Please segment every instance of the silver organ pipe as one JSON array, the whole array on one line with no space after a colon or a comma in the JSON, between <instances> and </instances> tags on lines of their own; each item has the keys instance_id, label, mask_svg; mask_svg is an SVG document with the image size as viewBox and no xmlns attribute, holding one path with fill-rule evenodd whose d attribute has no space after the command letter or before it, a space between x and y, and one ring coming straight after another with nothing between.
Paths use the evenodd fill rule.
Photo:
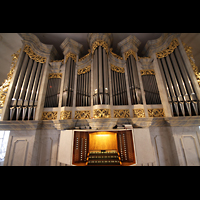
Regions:
<instances>
[{"instance_id":1,"label":"silver organ pipe","mask_svg":"<svg viewBox=\"0 0 200 200\"><path fill-rule=\"evenodd\" d=\"M198 115L198 108L197 103L198 99L197 98L193 87L191 81L190 77L187 71L186 67L179 50L178 46L173 52L165 57L161 58L158 59L158 61L165 84L167 91L169 90L168 95L168 99L170 104L172 103L175 110L175 113L173 109L173 116L177 115L177 116L181 115L186 116ZM169 91L171 95L171 99L169 96ZM192 103L192 108L191 106ZM178 107L179 104L179 109Z\"/></svg>"},{"instance_id":2,"label":"silver organ pipe","mask_svg":"<svg viewBox=\"0 0 200 200\"><path fill-rule=\"evenodd\" d=\"M69 57L65 66L66 66L65 70L65 74L63 92L62 102L62 106L65 106L72 107L73 99L74 82L75 70L75 65L74 60L70 57Z\"/></svg>"}]
</instances>

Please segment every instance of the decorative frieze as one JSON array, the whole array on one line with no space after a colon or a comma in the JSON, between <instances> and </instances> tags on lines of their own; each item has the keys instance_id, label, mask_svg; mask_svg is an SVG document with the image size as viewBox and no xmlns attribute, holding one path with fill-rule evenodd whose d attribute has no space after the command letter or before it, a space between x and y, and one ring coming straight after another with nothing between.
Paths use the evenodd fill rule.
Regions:
<instances>
[{"instance_id":1,"label":"decorative frieze","mask_svg":"<svg viewBox=\"0 0 200 200\"><path fill-rule=\"evenodd\" d=\"M91 66L90 65L88 66L78 70L77 73L79 75L84 74L90 71L91 70Z\"/></svg>"},{"instance_id":2,"label":"decorative frieze","mask_svg":"<svg viewBox=\"0 0 200 200\"><path fill-rule=\"evenodd\" d=\"M148 113L149 117L165 117L164 110L162 109L148 109Z\"/></svg>"},{"instance_id":3,"label":"decorative frieze","mask_svg":"<svg viewBox=\"0 0 200 200\"><path fill-rule=\"evenodd\" d=\"M145 116L144 109L133 109L133 117L136 118L145 118Z\"/></svg>"},{"instance_id":4,"label":"decorative frieze","mask_svg":"<svg viewBox=\"0 0 200 200\"><path fill-rule=\"evenodd\" d=\"M121 109L119 110L114 110L114 117L117 118L130 118L130 114L129 109Z\"/></svg>"},{"instance_id":5,"label":"decorative frieze","mask_svg":"<svg viewBox=\"0 0 200 200\"><path fill-rule=\"evenodd\" d=\"M93 112L93 117L96 118L110 118L111 117L110 110L111 109L94 109Z\"/></svg>"},{"instance_id":6,"label":"decorative frieze","mask_svg":"<svg viewBox=\"0 0 200 200\"><path fill-rule=\"evenodd\" d=\"M43 112L42 116L42 120L56 120L57 118L57 111L53 112L53 111L49 112Z\"/></svg>"},{"instance_id":7,"label":"decorative frieze","mask_svg":"<svg viewBox=\"0 0 200 200\"><path fill-rule=\"evenodd\" d=\"M123 60L123 57L120 56L112 52L113 48L110 48L110 53L115 57L118 59Z\"/></svg>"},{"instance_id":8,"label":"decorative frieze","mask_svg":"<svg viewBox=\"0 0 200 200\"><path fill-rule=\"evenodd\" d=\"M83 57L79 59L79 62L83 61L85 59L90 55L91 51L89 48L88 52L90 52L84 56Z\"/></svg>"},{"instance_id":9,"label":"decorative frieze","mask_svg":"<svg viewBox=\"0 0 200 200\"><path fill-rule=\"evenodd\" d=\"M155 73L153 69L148 69L146 70L140 70L141 76L146 75L155 75Z\"/></svg>"},{"instance_id":10,"label":"decorative frieze","mask_svg":"<svg viewBox=\"0 0 200 200\"><path fill-rule=\"evenodd\" d=\"M62 76L62 73L50 73L48 79L55 78L60 78L61 80Z\"/></svg>"},{"instance_id":11,"label":"decorative frieze","mask_svg":"<svg viewBox=\"0 0 200 200\"><path fill-rule=\"evenodd\" d=\"M156 53L156 57L158 58L162 58L167 56L173 52L179 45L178 39L176 38L174 39L173 39L167 49L164 50Z\"/></svg>"},{"instance_id":12,"label":"decorative frieze","mask_svg":"<svg viewBox=\"0 0 200 200\"><path fill-rule=\"evenodd\" d=\"M46 57L43 57L38 55L32 50L30 46L26 44L23 51L27 53L27 54L31 59L37 61L35 62L44 63L46 62Z\"/></svg>"},{"instance_id":13,"label":"decorative frieze","mask_svg":"<svg viewBox=\"0 0 200 200\"><path fill-rule=\"evenodd\" d=\"M90 111L75 111L75 119L90 119Z\"/></svg>"},{"instance_id":14,"label":"decorative frieze","mask_svg":"<svg viewBox=\"0 0 200 200\"><path fill-rule=\"evenodd\" d=\"M118 67L112 64L111 65L111 70L112 70L119 73L125 73L125 69L122 67Z\"/></svg>"},{"instance_id":15,"label":"decorative frieze","mask_svg":"<svg viewBox=\"0 0 200 200\"><path fill-rule=\"evenodd\" d=\"M60 115L60 119L63 120L67 119L71 119L71 111L61 111Z\"/></svg>"}]
</instances>

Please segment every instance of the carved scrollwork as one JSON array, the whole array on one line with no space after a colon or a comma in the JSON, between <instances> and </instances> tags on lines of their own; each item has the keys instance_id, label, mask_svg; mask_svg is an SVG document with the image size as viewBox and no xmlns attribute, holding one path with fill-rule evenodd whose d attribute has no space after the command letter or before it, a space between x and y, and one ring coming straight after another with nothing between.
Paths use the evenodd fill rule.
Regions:
<instances>
[{"instance_id":1,"label":"carved scrollwork","mask_svg":"<svg viewBox=\"0 0 200 200\"><path fill-rule=\"evenodd\" d=\"M111 117L110 110L111 109L97 109L93 110L93 117L96 118L110 118Z\"/></svg>"},{"instance_id":2,"label":"carved scrollwork","mask_svg":"<svg viewBox=\"0 0 200 200\"><path fill-rule=\"evenodd\" d=\"M61 111L60 118L61 120L70 119L71 119L71 111Z\"/></svg>"},{"instance_id":3,"label":"carved scrollwork","mask_svg":"<svg viewBox=\"0 0 200 200\"><path fill-rule=\"evenodd\" d=\"M91 66L90 65L88 66L78 70L77 73L79 75L84 74L90 71L91 70Z\"/></svg>"},{"instance_id":4,"label":"carved scrollwork","mask_svg":"<svg viewBox=\"0 0 200 200\"><path fill-rule=\"evenodd\" d=\"M90 111L75 111L75 119L90 119Z\"/></svg>"},{"instance_id":5,"label":"carved scrollwork","mask_svg":"<svg viewBox=\"0 0 200 200\"><path fill-rule=\"evenodd\" d=\"M42 116L42 120L56 120L57 118L57 111L55 112L43 112Z\"/></svg>"},{"instance_id":6,"label":"carved scrollwork","mask_svg":"<svg viewBox=\"0 0 200 200\"><path fill-rule=\"evenodd\" d=\"M187 46L184 42L182 42L183 44L184 49L185 49L187 55L190 62L195 75L198 83L200 87L200 71L199 73L198 68L195 63L194 58L192 51L192 47Z\"/></svg>"},{"instance_id":7,"label":"carved scrollwork","mask_svg":"<svg viewBox=\"0 0 200 200\"><path fill-rule=\"evenodd\" d=\"M50 73L48 79L55 78L60 78L61 80L62 76L62 73Z\"/></svg>"},{"instance_id":8,"label":"carved scrollwork","mask_svg":"<svg viewBox=\"0 0 200 200\"><path fill-rule=\"evenodd\" d=\"M164 111L163 109L148 109L148 113L149 117L164 117L165 116Z\"/></svg>"},{"instance_id":9,"label":"carved scrollwork","mask_svg":"<svg viewBox=\"0 0 200 200\"><path fill-rule=\"evenodd\" d=\"M114 117L117 118L130 118L130 114L129 109L121 109L119 110L114 110Z\"/></svg>"},{"instance_id":10,"label":"carved scrollwork","mask_svg":"<svg viewBox=\"0 0 200 200\"><path fill-rule=\"evenodd\" d=\"M119 73L125 73L125 69L122 67L118 67L112 64L111 65L111 70L112 70Z\"/></svg>"},{"instance_id":11,"label":"carved scrollwork","mask_svg":"<svg viewBox=\"0 0 200 200\"><path fill-rule=\"evenodd\" d=\"M153 69L149 69L145 70L140 70L141 74L141 76L146 75L155 75L155 73Z\"/></svg>"},{"instance_id":12,"label":"carved scrollwork","mask_svg":"<svg viewBox=\"0 0 200 200\"><path fill-rule=\"evenodd\" d=\"M136 60L137 60L136 57L136 53L131 49L129 49L129 50L125 52L125 60L127 60L130 55L133 55L135 59Z\"/></svg>"},{"instance_id":13,"label":"carved scrollwork","mask_svg":"<svg viewBox=\"0 0 200 200\"><path fill-rule=\"evenodd\" d=\"M167 56L173 52L179 45L178 39L176 37L170 44L168 48L160 52L156 53L156 57L158 58L162 58Z\"/></svg>"},{"instance_id":14,"label":"carved scrollwork","mask_svg":"<svg viewBox=\"0 0 200 200\"><path fill-rule=\"evenodd\" d=\"M38 55L32 50L30 46L26 44L23 51L27 53L27 54L31 59L37 61L35 62L44 63L46 62L46 57L43 57Z\"/></svg>"},{"instance_id":15,"label":"carved scrollwork","mask_svg":"<svg viewBox=\"0 0 200 200\"><path fill-rule=\"evenodd\" d=\"M92 45L92 53L93 55L95 50L98 46L102 46L105 50L108 55L108 45L105 41L101 40L99 40L95 41Z\"/></svg>"},{"instance_id":16,"label":"carved scrollwork","mask_svg":"<svg viewBox=\"0 0 200 200\"><path fill-rule=\"evenodd\" d=\"M76 61L76 54L74 54L70 52L66 55L65 62L65 64L70 56L74 61L75 63Z\"/></svg>"},{"instance_id":17,"label":"carved scrollwork","mask_svg":"<svg viewBox=\"0 0 200 200\"><path fill-rule=\"evenodd\" d=\"M136 118L145 118L145 116L144 109L133 109L133 117Z\"/></svg>"},{"instance_id":18,"label":"carved scrollwork","mask_svg":"<svg viewBox=\"0 0 200 200\"><path fill-rule=\"evenodd\" d=\"M20 49L17 51L18 52L11 55L13 57L12 59L11 68L8 74L7 75L7 80L6 78L0 87L0 107L3 107L5 102L6 97L8 89L9 89L9 84L10 86L11 81L14 71L16 65L21 49Z\"/></svg>"}]
</instances>

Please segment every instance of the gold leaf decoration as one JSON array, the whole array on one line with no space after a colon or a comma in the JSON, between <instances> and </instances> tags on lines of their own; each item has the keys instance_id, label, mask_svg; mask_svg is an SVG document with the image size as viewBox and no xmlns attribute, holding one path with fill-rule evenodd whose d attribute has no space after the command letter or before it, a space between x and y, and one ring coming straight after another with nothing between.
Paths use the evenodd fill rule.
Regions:
<instances>
[{"instance_id":1,"label":"gold leaf decoration","mask_svg":"<svg viewBox=\"0 0 200 200\"><path fill-rule=\"evenodd\" d=\"M137 60L136 57L136 53L131 49L130 49L126 52L125 53L125 60L127 60L130 55L133 55L135 59L136 60Z\"/></svg>"},{"instance_id":2,"label":"gold leaf decoration","mask_svg":"<svg viewBox=\"0 0 200 200\"><path fill-rule=\"evenodd\" d=\"M71 111L61 111L60 118L61 120L70 119L71 119Z\"/></svg>"},{"instance_id":3,"label":"gold leaf decoration","mask_svg":"<svg viewBox=\"0 0 200 200\"><path fill-rule=\"evenodd\" d=\"M11 55L12 57L11 69L10 70L8 74L7 75L7 80L6 78L0 87L0 107L3 107L5 102L6 97L8 89L9 89L9 84L10 86L11 81L14 71L16 65L21 49L20 49L17 51L18 52Z\"/></svg>"},{"instance_id":4,"label":"gold leaf decoration","mask_svg":"<svg viewBox=\"0 0 200 200\"><path fill-rule=\"evenodd\" d=\"M46 57L43 57L38 55L32 50L30 46L26 44L24 48L24 52L28 53L27 54L31 59L37 61L35 62L44 63L46 62Z\"/></svg>"},{"instance_id":5,"label":"gold leaf decoration","mask_svg":"<svg viewBox=\"0 0 200 200\"><path fill-rule=\"evenodd\" d=\"M61 80L62 76L62 73L50 73L48 79L55 78L60 78Z\"/></svg>"},{"instance_id":6,"label":"gold leaf decoration","mask_svg":"<svg viewBox=\"0 0 200 200\"><path fill-rule=\"evenodd\" d=\"M164 113L163 109L148 109L148 113L149 117L164 117L165 116Z\"/></svg>"},{"instance_id":7,"label":"gold leaf decoration","mask_svg":"<svg viewBox=\"0 0 200 200\"><path fill-rule=\"evenodd\" d=\"M200 71L199 73L198 68L195 63L194 58L192 51L192 47L187 46L184 42L182 42L183 44L184 49L185 49L187 55L190 62L195 75L198 83L200 87Z\"/></svg>"},{"instance_id":8,"label":"gold leaf decoration","mask_svg":"<svg viewBox=\"0 0 200 200\"><path fill-rule=\"evenodd\" d=\"M75 111L75 119L90 119L90 111Z\"/></svg>"},{"instance_id":9,"label":"gold leaf decoration","mask_svg":"<svg viewBox=\"0 0 200 200\"><path fill-rule=\"evenodd\" d=\"M43 112L42 116L42 120L56 120L57 118L57 112Z\"/></svg>"},{"instance_id":10,"label":"gold leaf decoration","mask_svg":"<svg viewBox=\"0 0 200 200\"><path fill-rule=\"evenodd\" d=\"M55 62L62 62L60 63L64 64L64 59L60 60L53 60L49 61L54 63Z\"/></svg>"},{"instance_id":11,"label":"gold leaf decoration","mask_svg":"<svg viewBox=\"0 0 200 200\"><path fill-rule=\"evenodd\" d=\"M111 70L112 70L119 73L125 73L125 69L122 67L118 67L112 64L111 65Z\"/></svg>"},{"instance_id":12,"label":"gold leaf decoration","mask_svg":"<svg viewBox=\"0 0 200 200\"><path fill-rule=\"evenodd\" d=\"M85 59L90 55L91 51L89 48L88 52L90 52L83 57L79 59L79 62L84 60Z\"/></svg>"},{"instance_id":13,"label":"gold leaf decoration","mask_svg":"<svg viewBox=\"0 0 200 200\"><path fill-rule=\"evenodd\" d=\"M66 55L65 62L65 64L70 56L74 61L75 63L76 61L76 55L70 52Z\"/></svg>"},{"instance_id":14,"label":"gold leaf decoration","mask_svg":"<svg viewBox=\"0 0 200 200\"><path fill-rule=\"evenodd\" d=\"M105 41L101 40L99 40L95 41L92 45L92 53L93 55L95 50L98 46L102 46L105 50L108 55L108 45Z\"/></svg>"},{"instance_id":15,"label":"gold leaf decoration","mask_svg":"<svg viewBox=\"0 0 200 200\"><path fill-rule=\"evenodd\" d=\"M123 60L123 57L120 56L112 52L113 48L110 48L110 53L115 57L118 59Z\"/></svg>"},{"instance_id":16,"label":"gold leaf decoration","mask_svg":"<svg viewBox=\"0 0 200 200\"><path fill-rule=\"evenodd\" d=\"M141 76L146 75L155 75L155 73L153 69L149 69L145 70L140 70L141 74Z\"/></svg>"},{"instance_id":17,"label":"gold leaf decoration","mask_svg":"<svg viewBox=\"0 0 200 200\"><path fill-rule=\"evenodd\" d=\"M77 73L79 75L84 74L90 71L91 70L91 66L90 65L88 66L78 70Z\"/></svg>"},{"instance_id":18,"label":"gold leaf decoration","mask_svg":"<svg viewBox=\"0 0 200 200\"><path fill-rule=\"evenodd\" d=\"M95 109L94 111L93 109L93 114L94 118L110 118L111 117L110 113L110 109Z\"/></svg>"},{"instance_id":19,"label":"gold leaf decoration","mask_svg":"<svg viewBox=\"0 0 200 200\"><path fill-rule=\"evenodd\" d=\"M167 56L173 52L179 45L178 39L176 37L170 44L168 48L160 52L156 53L156 57L158 58L162 58Z\"/></svg>"},{"instance_id":20,"label":"gold leaf decoration","mask_svg":"<svg viewBox=\"0 0 200 200\"><path fill-rule=\"evenodd\" d=\"M130 114L129 109L122 109L118 110L114 110L114 117L117 118L129 118L130 116Z\"/></svg>"},{"instance_id":21,"label":"gold leaf decoration","mask_svg":"<svg viewBox=\"0 0 200 200\"><path fill-rule=\"evenodd\" d=\"M136 118L145 118L145 116L144 109L133 109L133 117Z\"/></svg>"}]
</instances>

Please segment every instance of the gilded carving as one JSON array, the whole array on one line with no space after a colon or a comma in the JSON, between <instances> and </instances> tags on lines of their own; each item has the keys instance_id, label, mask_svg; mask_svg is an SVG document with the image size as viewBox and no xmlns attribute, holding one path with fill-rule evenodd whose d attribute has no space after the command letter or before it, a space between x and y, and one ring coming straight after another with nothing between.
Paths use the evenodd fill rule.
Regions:
<instances>
[{"instance_id":1,"label":"gilded carving","mask_svg":"<svg viewBox=\"0 0 200 200\"><path fill-rule=\"evenodd\" d=\"M110 110L111 109L97 109L93 110L93 117L96 118L110 118L111 117Z\"/></svg>"},{"instance_id":2,"label":"gilded carving","mask_svg":"<svg viewBox=\"0 0 200 200\"><path fill-rule=\"evenodd\" d=\"M99 40L95 41L92 45L92 53L93 55L95 50L98 46L102 46L105 50L108 55L108 45L105 41L101 40Z\"/></svg>"},{"instance_id":3,"label":"gilded carving","mask_svg":"<svg viewBox=\"0 0 200 200\"><path fill-rule=\"evenodd\" d=\"M91 70L91 66L90 65L88 66L78 70L77 73L79 75L84 74L90 71Z\"/></svg>"},{"instance_id":4,"label":"gilded carving","mask_svg":"<svg viewBox=\"0 0 200 200\"><path fill-rule=\"evenodd\" d=\"M192 51L192 47L187 46L184 42L182 42L187 55L190 62L195 75L197 79L197 81L200 87L200 71L199 73L198 68L195 63L194 58Z\"/></svg>"},{"instance_id":5,"label":"gilded carving","mask_svg":"<svg viewBox=\"0 0 200 200\"><path fill-rule=\"evenodd\" d=\"M176 38L174 39L173 39L168 48L160 52L156 53L157 58L162 58L167 56L173 52L179 45L178 39Z\"/></svg>"},{"instance_id":6,"label":"gilded carving","mask_svg":"<svg viewBox=\"0 0 200 200\"><path fill-rule=\"evenodd\" d=\"M75 119L90 119L90 111L75 111Z\"/></svg>"},{"instance_id":7,"label":"gilded carving","mask_svg":"<svg viewBox=\"0 0 200 200\"><path fill-rule=\"evenodd\" d=\"M130 116L130 114L129 109L122 109L118 110L114 110L114 117L117 118L129 118Z\"/></svg>"},{"instance_id":8,"label":"gilded carving","mask_svg":"<svg viewBox=\"0 0 200 200\"><path fill-rule=\"evenodd\" d=\"M11 68L8 74L7 75L7 80L6 78L0 87L0 107L3 107L5 102L6 97L8 89L9 89L9 84L10 86L11 81L14 71L16 65L21 49L20 49L17 51L18 52L11 55L13 57L12 59Z\"/></svg>"},{"instance_id":9,"label":"gilded carving","mask_svg":"<svg viewBox=\"0 0 200 200\"><path fill-rule=\"evenodd\" d=\"M133 117L136 118L145 118L145 116L144 109L133 109Z\"/></svg>"},{"instance_id":10,"label":"gilded carving","mask_svg":"<svg viewBox=\"0 0 200 200\"><path fill-rule=\"evenodd\" d=\"M148 69L144 70L140 70L141 74L141 76L146 75L155 75L155 73L153 69Z\"/></svg>"},{"instance_id":11,"label":"gilded carving","mask_svg":"<svg viewBox=\"0 0 200 200\"><path fill-rule=\"evenodd\" d=\"M74 61L75 63L76 61L76 54L74 54L70 52L66 55L65 62L65 64L70 56Z\"/></svg>"},{"instance_id":12,"label":"gilded carving","mask_svg":"<svg viewBox=\"0 0 200 200\"><path fill-rule=\"evenodd\" d=\"M83 57L79 59L79 62L82 61L90 55L91 51L89 48L88 52L90 52Z\"/></svg>"},{"instance_id":13,"label":"gilded carving","mask_svg":"<svg viewBox=\"0 0 200 200\"><path fill-rule=\"evenodd\" d=\"M60 78L61 80L62 76L62 73L50 73L48 79L55 78Z\"/></svg>"},{"instance_id":14,"label":"gilded carving","mask_svg":"<svg viewBox=\"0 0 200 200\"><path fill-rule=\"evenodd\" d=\"M127 60L130 55L133 55L135 59L136 60L137 60L136 57L136 53L131 49L129 49L129 50L125 52L125 60Z\"/></svg>"},{"instance_id":15,"label":"gilded carving","mask_svg":"<svg viewBox=\"0 0 200 200\"><path fill-rule=\"evenodd\" d=\"M113 48L110 48L110 53L115 57L118 59L123 60L123 57L120 56L112 52Z\"/></svg>"},{"instance_id":16,"label":"gilded carving","mask_svg":"<svg viewBox=\"0 0 200 200\"><path fill-rule=\"evenodd\" d=\"M71 111L61 111L60 118L61 120L70 119L71 119Z\"/></svg>"},{"instance_id":17,"label":"gilded carving","mask_svg":"<svg viewBox=\"0 0 200 200\"><path fill-rule=\"evenodd\" d=\"M51 60L51 62L54 62L52 63L57 62L61 62L61 64L64 64L64 59L60 60Z\"/></svg>"},{"instance_id":18,"label":"gilded carving","mask_svg":"<svg viewBox=\"0 0 200 200\"><path fill-rule=\"evenodd\" d=\"M31 59L37 61L35 62L44 63L46 62L46 57L44 57L40 56L35 53L34 52L29 45L26 44L23 51L27 53L27 54Z\"/></svg>"},{"instance_id":19,"label":"gilded carving","mask_svg":"<svg viewBox=\"0 0 200 200\"><path fill-rule=\"evenodd\" d=\"M164 110L162 109L148 109L148 113L149 117L164 117L165 115L164 114Z\"/></svg>"},{"instance_id":20,"label":"gilded carving","mask_svg":"<svg viewBox=\"0 0 200 200\"><path fill-rule=\"evenodd\" d=\"M43 112L42 116L42 120L56 120L57 118L57 112Z\"/></svg>"},{"instance_id":21,"label":"gilded carving","mask_svg":"<svg viewBox=\"0 0 200 200\"><path fill-rule=\"evenodd\" d=\"M112 64L111 65L111 70L112 70L119 73L125 73L125 69L122 67L118 67Z\"/></svg>"}]
</instances>

